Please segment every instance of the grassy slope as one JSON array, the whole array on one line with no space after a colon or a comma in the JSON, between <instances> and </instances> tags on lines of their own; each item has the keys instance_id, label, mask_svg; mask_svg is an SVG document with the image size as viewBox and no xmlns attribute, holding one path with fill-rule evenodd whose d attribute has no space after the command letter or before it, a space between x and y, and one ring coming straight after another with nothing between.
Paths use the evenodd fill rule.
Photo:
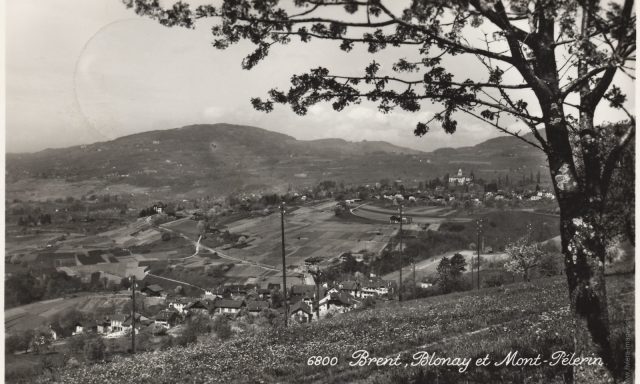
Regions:
<instances>
[{"instance_id":1,"label":"grassy slope","mask_svg":"<svg viewBox=\"0 0 640 384\"><path fill-rule=\"evenodd\" d=\"M405 382L409 379L415 382L435 382L435 369L403 368L349 367L350 355L358 349L367 349L374 356L395 356L402 351L405 360L418 350L437 352L439 356L482 357L488 352L495 359L501 359L512 349L531 356L540 353L546 356L552 351L572 349L565 278L550 278L475 292L459 293L399 304L393 302L376 309L353 312L317 324L303 325L256 334L241 335L223 344L213 339L194 346L172 349L161 353L141 354L133 358L121 358L111 363L66 371L59 381L67 383L162 383L185 382L195 383L232 382L307 382L318 383L341 382L372 383ZM561 382L562 371L556 368L504 368L482 369L471 366L463 377L471 382L522 382L528 377L527 382ZM609 290L612 325L617 334L633 316L633 275L609 277ZM308 358L315 355L339 357L339 363L334 367L313 367L306 364ZM440 368L437 373L440 383L460 381L461 377L456 368Z\"/></svg>"}]
</instances>

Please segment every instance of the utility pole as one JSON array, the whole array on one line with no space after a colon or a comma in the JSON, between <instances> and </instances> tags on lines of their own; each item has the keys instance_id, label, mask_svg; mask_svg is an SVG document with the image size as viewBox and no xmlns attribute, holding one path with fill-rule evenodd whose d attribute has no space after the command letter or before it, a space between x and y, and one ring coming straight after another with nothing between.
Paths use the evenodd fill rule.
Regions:
<instances>
[{"instance_id":1,"label":"utility pole","mask_svg":"<svg viewBox=\"0 0 640 384\"><path fill-rule=\"evenodd\" d=\"M482 230L482 219L478 219L476 223L477 223L477 288L479 291L480 287L480 257L481 247L480 238Z\"/></svg>"},{"instance_id":2,"label":"utility pole","mask_svg":"<svg viewBox=\"0 0 640 384\"><path fill-rule=\"evenodd\" d=\"M412 270L413 276L413 298L414 300L417 299L416 294L416 268L415 258L413 258L412 260L412 264L413 272Z\"/></svg>"},{"instance_id":3,"label":"utility pole","mask_svg":"<svg viewBox=\"0 0 640 384\"><path fill-rule=\"evenodd\" d=\"M320 299L319 290L320 284L322 281L322 276L323 274L321 270L317 265L313 270L309 270L314 280L314 282L316 286L315 309L317 320L318 321L320 320L319 303Z\"/></svg>"},{"instance_id":4,"label":"utility pole","mask_svg":"<svg viewBox=\"0 0 640 384\"><path fill-rule=\"evenodd\" d=\"M286 277L286 273L285 250L285 240L284 223L284 219L285 207L283 201L280 206L281 222L281 232L282 254L282 261L283 283L284 307L285 311L284 320L284 326L287 327L288 323L288 303L287 298Z\"/></svg>"},{"instance_id":5,"label":"utility pole","mask_svg":"<svg viewBox=\"0 0 640 384\"><path fill-rule=\"evenodd\" d=\"M136 306L135 297L136 279L135 275L132 275L132 315L131 313L132 321L132 330L131 334L132 350L132 354L135 354L136 349L135 340L135 310Z\"/></svg>"},{"instance_id":6,"label":"utility pole","mask_svg":"<svg viewBox=\"0 0 640 384\"><path fill-rule=\"evenodd\" d=\"M402 301L402 277L403 261L402 238L403 232L402 234L403 228L403 212L402 207L403 209L402 203L401 201L399 209L400 221L399 238L399 242L400 250L399 248L400 260L399 285L399 301Z\"/></svg>"}]
</instances>

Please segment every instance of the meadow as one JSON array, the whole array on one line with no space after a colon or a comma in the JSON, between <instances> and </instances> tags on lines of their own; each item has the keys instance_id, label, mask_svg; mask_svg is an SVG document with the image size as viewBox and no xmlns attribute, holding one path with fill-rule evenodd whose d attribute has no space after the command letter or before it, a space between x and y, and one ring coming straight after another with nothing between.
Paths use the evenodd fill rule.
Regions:
<instances>
[{"instance_id":1,"label":"meadow","mask_svg":"<svg viewBox=\"0 0 640 384\"><path fill-rule=\"evenodd\" d=\"M64 370L40 379L41 383L59 382L70 383L256 383L334 383L338 382L361 383L456 383L462 380L472 383L484 382L501 383L525 382L530 383L562 383L569 372L567 367L543 365L539 367L477 367L472 365L462 374L456 366L444 367L404 367L349 366L355 351L365 349L373 356L398 358L401 363L411 363L414 352L425 351L444 357L482 358L488 353L492 361L499 361L515 349L523 356L533 357L539 353L546 359L556 350L571 353L573 346L566 283L564 277L554 277L500 287L439 296L401 303L394 302L378 303L376 309L358 310L318 323L275 328L257 333L246 332L224 342L211 339L193 346L179 347L156 353L144 353L131 357L120 357L109 363ZM614 350L619 357L634 349L625 350L625 340L633 340L633 274L608 276L608 287ZM337 357L335 366L317 366L307 364L312 356ZM623 375L621 364L616 375Z\"/></svg>"}]
</instances>

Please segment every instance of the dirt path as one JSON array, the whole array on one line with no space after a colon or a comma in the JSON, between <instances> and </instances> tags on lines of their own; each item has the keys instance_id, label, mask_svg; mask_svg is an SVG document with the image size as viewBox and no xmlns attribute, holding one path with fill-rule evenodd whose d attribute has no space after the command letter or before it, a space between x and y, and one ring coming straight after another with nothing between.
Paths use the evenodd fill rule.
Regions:
<instances>
[{"instance_id":1,"label":"dirt path","mask_svg":"<svg viewBox=\"0 0 640 384\"><path fill-rule=\"evenodd\" d=\"M201 290L204 291L205 291L205 289L186 282L168 278L162 276L151 274L153 273L148 273L147 276L152 276L152 277L161 279L184 285L190 286Z\"/></svg>"},{"instance_id":2,"label":"dirt path","mask_svg":"<svg viewBox=\"0 0 640 384\"><path fill-rule=\"evenodd\" d=\"M281 270L273 266L268 265L250 261L235 257L225 254L220 251L200 243L201 239L200 236L196 242L188 236L178 231L168 227L161 225L160 227L181 237L187 240L193 244L196 250L194 254L178 260L185 260L197 256L197 255L201 249L217 254L219 257L235 262L255 266L266 270L273 271L279 271ZM185 219L180 219L172 222L170 222L174 224L180 220L188 220L188 218ZM169 222L164 224L170 224Z\"/></svg>"}]
</instances>

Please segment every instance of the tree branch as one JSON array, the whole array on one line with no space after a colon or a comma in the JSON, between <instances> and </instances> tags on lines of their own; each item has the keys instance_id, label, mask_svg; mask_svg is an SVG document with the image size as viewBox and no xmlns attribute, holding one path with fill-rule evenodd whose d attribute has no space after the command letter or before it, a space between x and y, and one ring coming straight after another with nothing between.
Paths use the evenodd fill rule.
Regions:
<instances>
[{"instance_id":1,"label":"tree branch","mask_svg":"<svg viewBox=\"0 0 640 384\"><path fill-rule=\"evenodd\" d=\"M541 150L544 152L545 151L541 146L536 143L529 140L522 136L517 132L512 132L496 123L492 121L486 119L464 108L461 108L462 111L494 127L500 131L507 134L517 138L528 144Z\"/></svg>"},{"instance_id":2,"label":"tree branch","mask_svg":"<svg viewBox=\"0 0 640 384\"><path fill-rule=\"evenodd\" d=\"M604 163L601 179L601 185L603 197L603 201L606 196L611 179L617 163L625 148L632 140L635 136L635 119L633 119L627 130L620 138L617 145L610 152Z\"/></svg>"}]
</instances>

